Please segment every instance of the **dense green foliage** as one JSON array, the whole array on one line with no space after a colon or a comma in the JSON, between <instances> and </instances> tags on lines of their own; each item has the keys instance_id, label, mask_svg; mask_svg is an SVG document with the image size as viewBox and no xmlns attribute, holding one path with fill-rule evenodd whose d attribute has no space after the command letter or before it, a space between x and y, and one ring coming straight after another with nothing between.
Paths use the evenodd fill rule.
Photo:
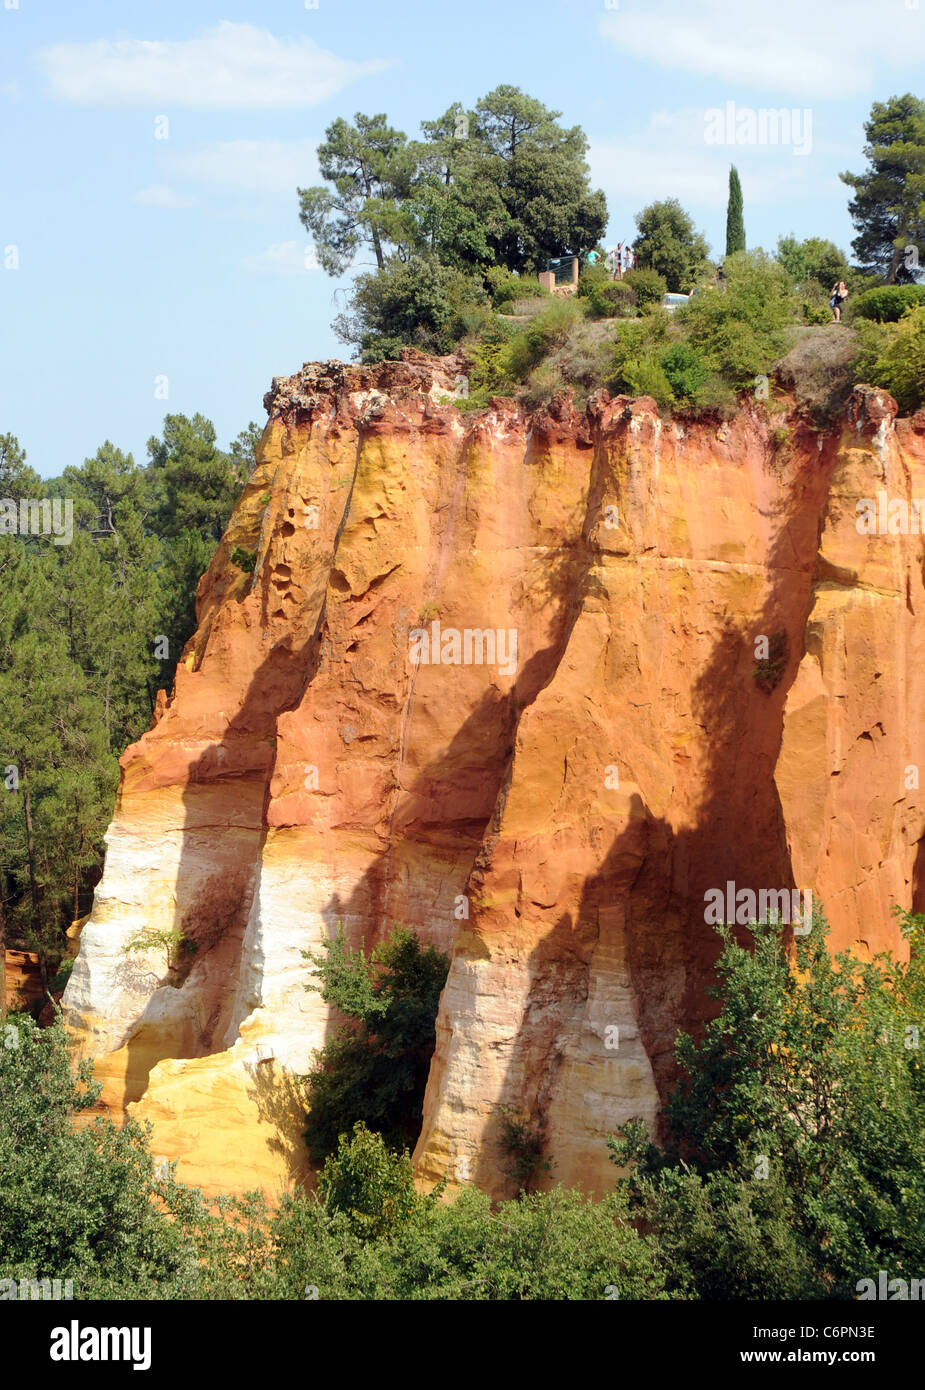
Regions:
<instances>
[{"instance_id":1,"label":"dense green foliage","mask_svg":"<svg viewBox=\"0 0 925 1390\"><path fill-rule=\"evenodd\" d=\"M725 265L727 284L725 292L706 292L697 296L676 315L690 345L700 356L710 371L735 389L742 389L753 384L755 376L767 371L786 346L785 328L795 319L795 303L789 278L776 261L757 251L729 257Z\"/></svg>"},{"instance_id":2,"label":"dense green foliage","mask_svg":"<svg viewBox=\"0 0 925 1390\"><path fill-rule=\"evenodd\" d=\"M831 241L820 238L808 238L799 243L793 235L779 238L777 247L776 258L784 267L798 287L809 281L815 282L828 291L841 280L845 280L850 290L859 272L852 271L842 251Z\"/></svg>"},{"instance_id":3,"label":"dense green foliage","mask_svg":"<svg viewBox=\"0 0 925 1390\"><path fill-rule=\"evenodd\" d=\"M890 284L914 281L925 264L925 101L908 94L873 104L869 120L864 125L866 140L863 151L870 167L861 175L841 174L841 178L855 193L848 207L858 233L852 245L861 266Z\"/></svg>"},{"instance_id":4,"label":"dense green foliage","mask_svg":"<svg viewBox=\"0 0 925 1390\"><path fill-rule=\"evenodd\" d=\"M389 257L380 273L358 275L354 288L350 311L338 317L334 327L343 341L359 343L367 360L398 356L402 347L409 345L438 354L449 352L466 332L479 327L484 317L479 311L489 304L489 297L479 280L453 267L442 265L433 255L415 255L406 260Z\"/></svg>"},{"instance_id":5,"label":"dense green foliage","mask_svg":"<svg viewBox=\"0 0 925 1390\"><path fill-rule=\"evenodd\" d=\"M873 320L879 323L896 323L908 308L925 304L925 285L892 285L867 290L854 301L852 312L853 318L863 318Z\"/></svg>"},{"instance_id":6,"label":"dense green foliage","mask_svg":"<svg viewBox=\"0 0 925 1390\"><path fill-rule=\"evenodd\" d=\"M156 1176L147 1135L131 1120L120 1132L107 1118L77 1130L70 1122L97 1094L86 1065L73 1076L62 1029L38 1030L29 1018L14 1020L15 1048L0 1046L0 1279L73 1279L73 1298L244 1299L586 1299L663 1297L653 1243L626 1224L626 1200L618 1193L599 1203L562 1189L493 1206L478 1189L465 1189L450 1203L416 1192L407 1155L394 1153L360 1122L341 1141L319 1175L318 1194L287 1195L274 1213L261 1195L212 1201L168 1176Z\"/></svg>"},{"instance_id":7,"label":"dense green foliage","mask_svg":"<svg viewBox=\"0 0 925 1390\"><path fill-rule=\"evenodd\" d=\"M746 250L746 239L743 212L743 199L740 179L735 165L730 167L727 208L725 253L727 257Z\"/></svg>"},{"instance_id":8,"label":"dense green foliage","mask_svg":"<svg viewBox=\"0 0 925 1390\"><path fill-rule=\"evenodd\" d=\"M334 939L324 943L325 953L303 953L314 964L321 983L305 987L319 993L348 1020L317 1055L315 1066L307 1078L306 1099L309 1113L305 1137L315 1163L335 1153L340 1135L349 1133L358 1120L372 1126L395 1149L413 1143L419 1129L427 1075L435 1041L435 1023L440 996L449 967L449 958L431 946L423 947L414 933L398 927L367 956L362 950L352 950L340 925Z\"/></svg>"},{"instance_id":9,"label":"dense green foliage","mask_svg":"<svg viewBox=\"0 0 925 1390\"><path fill-rule=\"evenodd\" d=\"M610 1141L615 1162L632 1165L626 1184L633 1212L660 1241L672 1292L686 1297L755 1298L854 1297L858 1281L885 1269L894 1277L920 1277L925 1257L925 1036L920 1037L925 1001L925 918L906 916L903 925L912 953L908 965L885 955L863 964L846 951L833 959L826 950L826 924L817 912L809 936L795 938L795 960L789 957L778 926L753 926L753 949L739 945L726 927L719 930L725 945L717 966L720 1013L706 1026L700 1042L682 1034L675 1049L683 1076L667 1110L668 1138L663 1149L651 1144L638 1123Z\"/></svg>"},{"instance_id":10,"label":"dense green foliage","mask_svg":"<svg viewBox=\"0 0 925 1390\"><path fill-rule=\"evenodd\" d=\"M904 917L911 961L828 956L824 920L816 914L810 934L786 948L779 927L755 925L747 948L725 928L714 993L719 1011L698 1037L678 1038L679 1082L667 1108L667 1139L658 1148L635 1121L608 1142L621 1171L612 1195L599 1202L559 1187L496 1205L474 1186L447 1200L445 1182L429 1195L417 1193L407 1152L392 1152L383 1135L356 1121L341 1137L320 1172L317 1193L288 1195L274 1213L259 1194L213 1202L154 1169L147 1134L131 1121L120 1131L106 1118L76 1129L72 1122L97 1096L87 1063L72 1069L62 1028L38 1029L29 1017L12 1015L0 1046L0 1278L73 1278L75 1297L352 1299L853 1298L862 1279L920 1277L925 1250L925 1036L925 918ZM367 967L341 952L337 991L359 1016L369 1016L376 983ZM531 1146L519 1141L509 1148L537 1170ZM529 1116L510 1118L531 1138Z\"/></svg>"},{"instance_id":11,"label":"dense green foliage","mask_svg":"<svg viewBox=\"0 0 925 1390\"><path fill-rule=\"evenodd\" d=\"M25 464L25 453L11 435L0 438L0 495L8 498L69 499L74 508L71 543L56 544L51 534L0 534L0 767L7 769L0 793L0 937L36 950L54 966L63 948L63 928L87 909L100 872L103 834L111 817L118 776L118 756L149 726L157 688L170 686L176 662L195 625L195 591L252 465L257 427L251 424L227 453L217 447L212 423L200 416L167 415L162 437L149 440L147 467L107 442L80 466L67 466L61 478L44 482Z\"/></svg>"},{"instance_id":12,"label":"dense green foliage","mask_svg":"<svg viewBox=\"0 0 925 1390\"><path fill-rule=\"evenodd\" d=\"M350 306L335 324L344 341L356 344L364 361L397 356L408 346L439 353L462 352L468 389L454 398L461 411L482 410L494 395L512 395L534 408L567 389L580 409L596 389L653 396L662 412L729 418L745 390L768 400L766 384L786 354L792 370L824 375L830 358L838 358L831 391L790 383L817 425L831 418L850 388L846 342L799 353L799 329L832 324L832 285L847 282L849 319L898 320L904 302L889 282L916 278L923 209L923 103L906 96L873 106L864 149L872 166L864 176L843 176L856 191L851 210L860 232L854 246L865 265L852 267L839 247L826 238L781 236L775 256L746 252L741 183L735 167L730 168L724 267L710 265L708 244L675 197L652 202L637 214L636 269L612 279L597 242L606 218L602 195L589 191L585 136L516 88L499 87L468 112L457 102L436 121L421 123L425 139L411 142L380 116L333 123L321 152L323 174L334 189L300 190L303 224L314 234L323 265L338 274L364 245L374 250L377 270L357 276ZM904 410L922 399L915 381L918 331L914 322L897 335L851 339L855 356L863 344L866 378L889 389L895 382ZM545 306L535 273L552 256L575 252L580 260L577 307ZM666 291L694 294L668 323L660 312ZM911 354L912 372L899 361L903 350Z\"/></svg>"},{"instance_id":13,"label":"dense green foliage","mask_svg":"<svg viewBox=\"0 0 925 1390\"><path fill-rule=\"evenodd\" d=\"M618 326L608 385L614 390L653 396L660 408L724 415L735 409L736 393L754 385L756 377L769 372L786 345L786 329L797 313L790 278L780 264L759 251L734 255L726 261L726 286L705 288L670 318L662 311L652 311L640 321Z\"/></svg>"},{"instance_id":14,"label":"dense green foliage","mask_svg":"<svg viewBox=\"0 0 925 1390\"><path fill-rule=\"evenodd\" d=\"M612 279L606 264L601 260L594 264L584 266L579 277L578 292L579 298L586 300L589 314L595 319L632 316L636 304L644 302L628 279L621 281ZM642 275L648 272L635 272Z\"/></svg>"},{"instance_id":15,"label":"dense green foliage","mask_svg":"<svg viewBox=\"0 0 925 1390\"><path fill-rule=\"evenodd\" d=\"M357 115L353 125L340 118L329 127L318 154L322 175L329 185L298 190L302 223L313 236L320 264L332 275L342 274L361 247L372 249L377 268L357 276L348 310L334 325L345 342L356 344L367 361L396 355L404 344L442 353L479 321L472 313L493 299L498 307L506 300L493 295L492 277L499 271L532 276L552 257L585 252L596 244L607 222L603 192L590 189L585 136L579 127L561 127L558 115L515 87L502 84L467 111L457 102L436 120L422 122L423 140L411 141L388 125L385 115Z\"/></svg>"},{"instance_id":16,"label":"dense green foliage","mask_svg":"<svg viewBox=\"0 0 925 1390\"><path fill-rule=\"evenodd\" d=\"M880 325L862 321L857 325L862 346L856 365L857 379L884 387L894 396L902 413L912 413L925 405L925 305L907 310L897 322Z\"/></svg>"},{"instance_id":17,"label":"dense green foliage","mask_svg":"<svg viewBox=\"0 0 925 1390\"><path fill-rule=\"evenodd\" d=\"M0 1045L0 1278L73 1279L75 1296L84 1298L147 1297L189 1274L192 1265L181 1234L157 1207L153 1162L145 1133L131 1119L120 1129L102 1118L76 1129L72 1119L91 1106L101 1088L91 1081L92 1064L85 1062L72 1071L63 1027L41 1029L27 1016L9 1016Z\"/></svg>"},{"instance_id":18,"label":"dense green foliage","mask_svg":"<svg viewBox=\"0 0 925 1390\"><path fill-rule=\"evenodd\" d=\"M633 244L639 267L655 270L664 277L670 292L687 293L701 277L706 269L709 248L703 235L696 231L692 219L676 199L672 198L651 203L636 216L638 235Z\"/></svg>"},{"instance_id":19,"label":"dense green foliage","mask_svg":"<svg viewBox=\"0 0 925 1390\"><path fill-rule=\"evenodd\" d=\"M665 276L655 269L640 267L627 272L622 283L628 284L635 294L638 305L642 309L660 305L668 289L668 284Z\"/></svg>"}]
</instances>

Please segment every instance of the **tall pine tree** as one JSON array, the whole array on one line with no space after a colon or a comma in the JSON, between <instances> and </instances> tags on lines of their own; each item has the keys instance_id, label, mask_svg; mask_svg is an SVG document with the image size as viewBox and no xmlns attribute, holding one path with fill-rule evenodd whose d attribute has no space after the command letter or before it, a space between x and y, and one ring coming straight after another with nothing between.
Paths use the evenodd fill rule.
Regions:
<instances>
[{"instance_id":1,"label":"tall pine tree","mask_svg":"<svg viewBox=\"0 0 925 1390\"><path fill-rule=\"evenodd\" d=\"M844 173L839 177L855 192L848 208L858 234L851 245L864 271L881 275L887 284L916 282L925 261L925 101L909 94L873 104L870 118L864 125L866 140L863 151L870 167L860 175Z\"/></svg>"}]
</instances>

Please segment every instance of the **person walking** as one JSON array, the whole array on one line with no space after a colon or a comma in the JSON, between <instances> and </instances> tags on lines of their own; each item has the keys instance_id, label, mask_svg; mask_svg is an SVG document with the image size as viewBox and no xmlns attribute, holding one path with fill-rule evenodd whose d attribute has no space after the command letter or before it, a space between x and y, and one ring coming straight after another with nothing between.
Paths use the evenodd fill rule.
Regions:
<instances>
[{"instance_id":1,"label":"person walking","mask_svg":"<svg viewBox=\"0 0 925 1390\"><path fill-rule=\"evenodd\" d=\"M840 322L842 306L848 296L848 291L844 281L842 279L833 287L831 297L829 302L832 309L835 322Z\"/></svg>"}]
</instances>

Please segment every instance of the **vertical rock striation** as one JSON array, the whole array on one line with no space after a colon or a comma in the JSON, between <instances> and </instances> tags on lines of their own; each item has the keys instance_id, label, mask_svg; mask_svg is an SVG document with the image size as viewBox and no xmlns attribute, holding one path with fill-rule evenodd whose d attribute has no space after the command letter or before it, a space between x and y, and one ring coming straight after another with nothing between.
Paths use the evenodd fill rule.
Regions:
<instances>
[{"instance_id":1,"label":"vertical rock striation","mask_svg":"<svg viewBox=\"0 0 925 1390\"><path fill-rule=\"evenodd\" d=\"M331 1024L303 957L343 924L354 943L373 944L397 921L452 953L415 1163L424 1184L444 1176L505 1191L500 1107L528 1112L543 1134L556 1180L600 1191L613 1181L604 1137L632 1114L654 1121L672 1070L673 1034L703 1017L717 938L704 919L704 895L712 888L813 889L826 908L836 946L902 949L890 906L918 904L923 809L913 772L925 754L916 667L922 635L922 535L860 535L855 504L860 496L925 496L925 434L884 393L858 387L842 429L823 437L794 422L791 448L778 448L757 408L720 427L661 422L650 399L597 397L581 415L564 399L531 415L501 399L479 415L461 415L450 400L460 361L415 356L370 368L317 363L273 385L259 462L198 592L199 624L151 730L126 753L104 873L64 1000L73 1031L97 1062L107 1107L153 1121L155 1150L179 1161L180 1177L220 1192L306 1179L299 1078ZM231 563L236 547L257 554L253 575ZM756 638L768 637L774 660L756 668Z\"/></svg>"}]
</instances>

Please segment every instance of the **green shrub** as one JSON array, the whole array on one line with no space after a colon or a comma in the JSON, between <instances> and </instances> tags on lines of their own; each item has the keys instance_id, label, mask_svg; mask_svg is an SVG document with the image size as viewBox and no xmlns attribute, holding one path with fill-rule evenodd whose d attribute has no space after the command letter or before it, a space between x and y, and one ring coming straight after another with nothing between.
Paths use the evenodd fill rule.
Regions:
<instances>
[{"instance_id":1,"label":"green shrub","mask_svg":"<svg viewBox=\"0 0 925 1390\"><path fill-rule=\"evenodd\" d=\"M60 962L57 972L52 979L49 987L52 993L59 994L63 992L70 978L73 968L75 958L67 957Z\"/></svg>"},{"instance_id":2,"label":"green shrub","mask_svg":"<svg viewBox=\"0 0 925 1390\"><path fill-rule=\"evenodd\" d=\"M503 266L498 265L488 268L485 278L493 307L501 313L512 313L512 306L517 300L527 298L549 297L548 291L543 288L535 276L525 275L521 276Z\"/></svg>"},{"instance_id":3,"label":"green shrub","mask_svg":"<svg viewBox=\"0 0 925 1390\"><path fill-rule=\"evenodd\" d=\"M667 410L675 403L675 397L671 385L659 360L651 356L639 359L630 359L623 364L622 377L628 393L634 396L650 396L654 398L660 410Z\"/></svg>"},{"instance_id":4,"label":"green shrub","mask_svg":"<svg viewBox=\"0 0 925 1390\"><path fill-rule=\"evenodd\" d=\"M134 1297L149 1297L152 1283L172 1281L189 1267L182 1235L155 1203L157 1188L145 1131L131 1118L119 1129L106 1117L75 1128L74 1117L87 1111L99 1097L101 1087L92 1081L92 1065L86 1061L71 1069L66 1033L59 1022L42 1030L27 1016L8 1017L0 1053L0 1278L73 1279L76 1298L113 1297L113 1286Z\"/></svg>"},{"instance_id":5,"label":"green shrub","mask_svg":"<svg viewBox=\"0 0 925 1390\"><path fill-rule=\"evenodd\" d=\"M626 1198L616 1193L594 1202L579 1191L557 1187L548 1193L527 1195L500 1203L494 1212L487 1194L473 1188L462 1191L450 1205L421 1201L409 1219L401 1223L390 1241L380 1241L376 1248L376 1292L366 1297L424 1300L576 1300L591 1301L663 1298L664 1275L657 1265L657 1248L647 1237L638 1235L626 1219Z\"/></svg>"},{"instance_id":6,"label":"green shrub","mask_svg":"<svg viewBox=\"0 0 925 1390\"><path fill-rule=\"evenodd\" d=\"M881 323L896 323L908 308L925 305L925 285L917 284L884 286L866 291L855 300L852 309L852 317L871 320Z\"/></svg>"},{"instance_id":7,"label":"green shrub","mask_svg":"<svg viewBox=\"0 0 925 1390\"><path fill-rule=\"evenodd\" d=\"M461 412L473 412L486 408L493 395L510 395L516 385L508 370L508 347L521 330L495 317L478 335L467 339L464 348L468 364L469 389L467 396L454 399L454 403Z\"/></svg>"},{"instance_id":8,"label":"green shrub","mask_svg":"<svg viewBox=\"0 0 925 1390\"><path fill-rule=\"evenodd\" d=\"M638 298L637 293L633 286L625 281L612 281L601 290L601 297L605 304L612 307L612 312L605 317L631 317L635 315Z\"/></svg>"},{"instance_id":9,"label":"green shrub","mask_svg":"<svg viewBox=\"0 0 925 1390\"><path fill-rule=\"evenodd\" d=\"M797 293L802 321L808 325L818 325L827 324L832 321L832 310L829 303L830 296L829 289L817 280L807 279L800 286Z\"/></svg>"},{"instance_id":10,"label":"green shrub","mask_svg":"<svg viewBox=\"0 0 925 1390\"><path fill-rule=\"evenodd\" d=\"M626 282L613 280L605 264L601 263L584 268L579 279L577 295L587 302L589 316L595 319L632 316L638 299L635 290Z\"/></svg>"},{"instance_id":11,"label":"green shrub","mask_svg":"<svg viewBox=\"0 0 925 1390\"><path fill-rule=\"evenodd\" d=\"M305 985L305 989L318 992L349 1020L316 1056L315 1065L305 1081L308 1117L305 1135L313 1160L318 1163L336 1150L339 1138L361 1120L380 1133L391 1147L400 1148L414 1143L420 1126L424 1091L435 1040L435 1023L440 995L449 967L449 958L432 947L423 947L414 933L397 926L369 955L351 950L340 923L335 938L324 943L325 954L303 953L315 966L322 983Z\"/></svg>"},{"instance_id":12,"label":"green shrub","mask_svg":"<svg viewBox=\"0 0 925 1390\"><path fill-rule=\"evenodd\" d=\"M543 1153L544 1139L541 1125L537 1118L526 1113L517 1111L503 1104L500 1108L500 1136L499 1143L506 1156L506 1171L520 1192L528 1190L538 1177L551 1172L553 1165L552 1159Z\"/></svg>"},{"instance_id":13,"label":"green shrub","mask_svg":"<svg viewBox=\"0 0 925 1390\"><path fill-rule=\"evenodd\" d=\"M902 924L911 949L907 964L885 954L865 963L846 951L833 958L827 948L825 919L816 911L808 934L793 938L793 955L780 925L752 924L752 946L740 945L731 927L717 928L725 946L717 964L719 1013L703 1029L700 1041L681 1034L675 1048L681 1079L667 1106L667 1141L662 1149L650 1143L639 1122L624 1128L621 1139L609 1141L615 1163L633 1170L620 1182L631 1200L630 1210L660 1242L673 1295L706 1298L855 1298L860 1279L876 1278L879 1269L907 1279L921 1277L925 1261L925 1069L919 1059L919 1032L925 1006L925 918L906 914Z\"/></svg>"},{"instance_id":14,"label":"green shrub","mask_svg":"<svg viewBox=\"0 0 925 1390\"><path fill-rule=\"evenodd\" d=\"M230 562L245 572L252 573L255 569L257 556L255 551L248 551L241 547L236 547L231 551Z\"/></svg>"},{"instance_id":15,"label":"green shrub","mask_svg":"<svg viewBox=\"0 0 925 1390\"><path fill-rule=\"evenodd\" d=\"M585 308L582 302L570 296L553 298L549 306L509 342L504 357L507 374L515 381L524 381L529 373L554 348L566 342L570 333L585 316Z\"/></svg>"},{"instance_id":16,"label":"green shrub","mask_svg":"<svg viewBox=\"0 0 925 1390\"><path fill-rule=\"evenodd\" d=\"M785 328L796 318L796 302L788 273L778 262L757 251L736 254L727 258L725 266L727 280L725 289L717 288L697 296L675 314L678 324L709 369L735 390L752 386L755 376L767 373L786 346Z\"/></svg>"},{"instance_id":17,"label":"green shrub","mask_svg":"<svg viewBox=\"0 0 925 1390\"><path fill-rule=\"evenodd\" d=\"M794 281L801 289L811 282L819 283L828 294L832 285L843 279L852 288L850 281L852 271L843 252L830 240L819 238L808 238L800 243L792 235L778 239L776 258L786 269Z\"/></svg>"},{"instance_id":18,"label":"green shrub","mask_svg":"<svg viewBox=\"0 0 925 1390\"><path fill-rule=\"evenodd\" d=\"M663 297L668 292L668 283L664 276L655 270L639 267L627 272L621 283L627 285L633 290L639 308L644 311L653 306L661 305Z\"/></svg>"},{"instance_id":19,"label":"green shrub","mask_svg":"<svg viewBox=\"0 0 925 1390\"><path fill-rule=\"evenodd\" d=\"M604 323L590 320L578 324L569 334L566 340L553 350L530 374L521 397L527 404L546 403L558 392L570 387L577 408L583 409L592 393L600 388L608 373L613 352L613 340Z\"/></svg>"},{"instance_id":20,"label":"green shrub","mask_svg":"<svg viewBox=\"0 0 925 1390\"><path fill-rule=\"evenodd\" d=\"M558 394L567 388L568 384L560 367L549 359L539 363L529 374L522 390L518 393L519 397L528 408L534 409L547 404Z\"/></svg>"},{"instance_id":21,"label":"green shrub","mask_svg":"<svg viewBox=\"0 0 925 1390\"><path fill-rule=\"evenodd\" d=\"M410 1215L417 1202L411 1163L407 1153L395 1154L388 1149L381 1134L371 1132L362 1121L357 1121L349 1136L342 1136L336 1150L328 1157L318 1178L318 1188L325 1206L330 1211L344 1213L355 1232L364 1239L374 1239Z\"/></svg>"},{"instance_id":22,"label":"green shrub","mask_svg":"<svg viewBox=\"0 0 925 1390\"><path fill-rule=\"evenodd\" d=\"M349 311L336 319L333 326L342 341L359 345L364 362L398 357L402 346L412 346L434 353L450 352L468 331L472 331L481 322L480 311L488 306L488 296L479 277L440 263L433 256L421 254L404 261L392 256L377 273L364 273L356 278Z\"/></svg>"},{"instance_id":23,"label":"green shrub","mask_svg":"<svg viewBox=\"0 0 925 1390\"><path fill-rule=\"evenodd\" d=\"M855 378L886 389L896 400L901 412L912 413L925 404L925 306L908 309L897 323L879 325L863 320L858 324L861 352L855 364Z\"/></svg>"},{"instance_id":24,"label":"green shrub","mask_svg":"<svg viewBox=\"0 0 925 1390\"><path fill-rule=\"evenodd\" d=\"M694 398L709 376L709 370L698 352L687 342L675 342L660 357L660 365L675 397L682 401Z\"/></svg>"},{"instance_id":25,"label":"green shrub","mask_svg":"<svg viewBox=\"0 0 925 1390\"><path fill-rule=\"evenodd\" d=\"M613 394L653 395L661 408L668 408L674 401L673 393L659 361L668 344L669 314L657 307L638 320L620 324L613 349L610 368L603 379Z\"/></svg>"},{"instance_id":26,"label":"green shrub","mask_svg":"<svg viewBox=\"0 0 925 1390\"><path fill-rule=\"evenodd\" d=\"M781 629L771 635L768 642L768 656L756 660L752 673L756 686L766 694L770 694L780 683L789 658L789 645L787 631ZM789 431L784 431L789 442ZM779 436L779 431L775 431L775 436Z\"/></svg>"},{"instance_id":27,"label":"green shrub","mask_svg":"<svg viewBox=\"0 0 925 1390\"><path fill-rule=\"evenodd\" d=\"M735 391L718 376L710 376L695 391L691 399L682 406L681 413L689 417L729 420L738 412L738 401Z\"/></svg>"}]
</instances>

